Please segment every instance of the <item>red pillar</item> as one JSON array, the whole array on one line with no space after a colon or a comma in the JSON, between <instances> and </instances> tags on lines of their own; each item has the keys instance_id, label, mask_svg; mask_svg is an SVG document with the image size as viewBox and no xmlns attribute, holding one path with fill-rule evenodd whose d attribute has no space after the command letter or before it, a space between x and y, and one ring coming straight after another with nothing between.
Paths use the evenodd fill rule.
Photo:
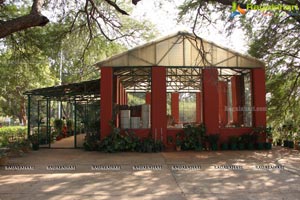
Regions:
<instances>
[{"instance_id":1,"label":"red pillar","mask_svg":"<svg viewBox=\"0 0 300 200\"><path fill-rule=\"evenodd\" d=\"M243 77L241 76L233 76L231 79L232 95L232 99L233 117L233 123L242 124L243 124L243 110L240 109L244 106L244 84Z\"/></svg>"},{"instance_id":2,"label":"red pillar","mask_svg":"<svg viewBox=\"0 0 300 200\"><path fill-rule=\"evenodd\" d=\"M172 116L174 119L175 123L179 123L179 93L175 92L176 93L171 93L171 112Z\"/></svg>"},{"instance_id":3,"label":"red pillar","mask_svg":"<svg viewBox=\"0 0 300 200\"><path fill-rule=\"evenodd\" d=\"M120 105L120 80L118 77L114 77L114 86L113 84L114 91L113 89L114 95L113 93L114 97L114 104L116 105ZM117 114L115 121L115 126L118 127L119 127L119 114Z\"/></svg>"},{"instance_id":4,"label":"red pillar","mask_svg":"<svg viewBox=\"0 0 300 200\"><path fill-rule=\"evenodd\" d=\"M101 96L101 100L100 104L101 106L100 110L101 128L101 139L103 139L108 135L110 134L111 129L109 124L112 119L113 96L113 71L111 67L101 67L101 88L100 92Z\"/></svg>"},{"instance_id":5,"label":"red pillar","mask_svg":"<svg viewBox=\"0 0 300 200\"><path fill-rule=\"evenodd\" d=\"M124 105L123 94L123 86L121 82L120 81L120 86L119 91L120 95L119 99L120 105Z\"/></svg>"},{"instance_id":6,"label":"red pillar","mask_svg":"<svg viewBox=\"0 0 300 200\"><path fill-rule=\"evenodd\" d=\"M151 100L151 126L153 139L155 136L155 132L156 134L156 139L161 139L166 144L167 140L166 139L167 124L166 109L166 68L164 67L152 67L152 82L151 91L152 95ZM162 138L161 137L162 134Z\"/></svg>"},{"instance_id":7,"label":"red pillar","mask_svg":"<svg viewBox=\"0 0 300 200\"><path fill-rule=\"evenodd\" d=\"M202 80L203 86L203 105L204 123L206 127L207 131L207 134L218 133L219 131L219 123L218 116L219 112L218 93L218 73L217 69L211 68L213 69L203 69L202 72L202 76L203 82Z\"/></svg>"},{"instance_id":8,"label":"red pillar","mask_svg":"<svg viewBox=\"0 0 300 200\"><path fill-rule=\"evenodd\" d=\"M151 106L151 92L146 92L146 95L145 100L146 104L150 104Z\"/></svg>"},{"instance_id":9,"label":"red pillar","mask_svg":"<svg viewBox=\"0 0 300 200\"><path fill-rule=\"evenodd\" d=\"M262 126L266 126L266 96L265 77L265 70L263 69L253 69L252 72L252 89L254 109L253 116L253 120L254 124L252 124L256 127Z\"/></svg>"},{"instance_id":10,"label":"red pillar","mask_svg":"<svg viewBox=\"0 0 300 200\"><path fill-rule=\"evenodd\" d=\"M196 95L196 123L202 123L202 94L201 92L197 92Z\"/></svg>"},{"instance_id":11,"label":"red pillar","mask_svg":"<svg viewBox=\"0 0 300 200\"><path fill-rule=\"evenodd\" d=\"M223 81L219 81L218 86L219 104L219 123L221 127L223 127L228 124L227 113L227 89L228 87L227 82Z\"/></svg>"},{"instance_id":12,"label":"red pillar","mask_svg":"<svg viewBox=\"0 0 300 200\"><path fill-rule=\"evenodd\" d=\"M128 98L127 93L125 87L123 91L124 99L124 105L127 105L128 103Z\"/></svg>"}]
</instances>

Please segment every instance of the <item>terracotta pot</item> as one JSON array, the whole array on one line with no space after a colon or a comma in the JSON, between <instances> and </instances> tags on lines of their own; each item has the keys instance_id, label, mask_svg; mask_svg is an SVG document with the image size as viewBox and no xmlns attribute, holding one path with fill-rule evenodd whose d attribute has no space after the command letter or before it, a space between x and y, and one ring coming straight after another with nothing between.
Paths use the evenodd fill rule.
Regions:
<instances>
[{"instance_id":1,"label":"terracotta pot","mask_svg":"<svg viewBox=\"0 0 300 200\"><path fill-rule=\"evenodd\" d=\"M273 143L273 138L267 138L266 141L268 143Z\"/></svg>"}]
</instances>

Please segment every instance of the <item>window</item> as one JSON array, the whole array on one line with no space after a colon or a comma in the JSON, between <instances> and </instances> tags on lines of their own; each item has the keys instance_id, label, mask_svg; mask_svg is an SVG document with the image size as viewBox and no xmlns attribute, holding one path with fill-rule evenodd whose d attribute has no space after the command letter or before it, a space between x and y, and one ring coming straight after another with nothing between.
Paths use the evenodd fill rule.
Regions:
<instances>
[{"instance_id":1,"label":"window","mask_svg":"<svg viewBox=\"0 0 300 200\"><path fill-rule=\"evenodd\" d=\"M201 68L197 67L168 67L167 70L167 116L168 120L167 128L182 128L185 124L196 123L202 123L202 104L201 106L202 98L201 91L202 87L201 76L202 76L202 72Z\"/></svg>"}]
</instances>

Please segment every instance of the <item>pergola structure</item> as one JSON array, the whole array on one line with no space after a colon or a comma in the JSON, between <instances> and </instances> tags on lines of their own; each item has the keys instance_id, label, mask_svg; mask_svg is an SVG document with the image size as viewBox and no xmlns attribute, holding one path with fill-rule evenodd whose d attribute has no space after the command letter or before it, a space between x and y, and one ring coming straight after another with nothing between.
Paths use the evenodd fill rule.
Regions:
<instances>
[{"instance_id":1,"label":"pergola structure","mask_svg":"<svg viewBox=\"0 0 300 200\"><path fill-rule=\"evenodd\" d=\"M62 115L57 116L55 115L62 111L62 103L65 102L72 106L71 112L73 117L71 119L74 123L74 145L70 144L69 148L78 147L82 146L83 141L79 141L78 142L77 136L80 132L80 126L83 121L86 129L85 131L89 130L86 124L89 119L87 112L93 112L97 113L94 108L89 108L92 104L96 104L96 109L98 110L100 106L100 79L95 79L97 80L86 81L78 83L74 83L44 88L35 89L30 91L23 93L28 96L28 136L34 132L38 133L40 144L41 142L41 138L45 136L46 141L44 147L51 147L51 139L52 135L51 128L51 119L58 118L62 118ZM82 137L78 137L81 140L84 138ZM98 122L98 130L100 125ZM45 133L42 133L44 128ZM65 146L61 146L63 147L58 148L65 148ZM57 110L59 107L60 111ZM55 102L57 104L52 104ZM53 105L60 105L56 106Z\"/></svg>"},{"instance_id":2,"label":"pergola structure","mask_svg":"<svg viewBox=\"0 0 300 200\"><path fill-rule=\"evenodd\" d=\"M116 121L116 126L120 126L121 115L114 113L114 105L128 105L128 93L145 93L145 104L151 105L151 126L147 128L135 128L135 132L142 137L151 132L153 136L159 134L166 145L168 135L174 136L178 131L178 127L168 127L167 110L167 96L171 95L171 114L175 122L180 124L179 115L180 93L195 93L195 109L196 115L194 123L204 123L208 134L219 133L221 141L233 135L239 135L251 132L253 127L266 126L265 74L264 63L256 59L217 45L185 32L177 33L135 48L97 63L101 73L100 85L101 107L101 139L105 138L111 131L109 123L112 119Z\"/></svg>"}]
</instances>

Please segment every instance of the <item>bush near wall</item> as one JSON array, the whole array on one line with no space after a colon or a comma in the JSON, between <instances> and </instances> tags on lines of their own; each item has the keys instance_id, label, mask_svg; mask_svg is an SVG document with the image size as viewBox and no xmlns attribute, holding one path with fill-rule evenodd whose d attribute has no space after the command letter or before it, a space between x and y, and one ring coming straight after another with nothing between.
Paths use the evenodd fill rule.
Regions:
<instances>
[{"instance_id":1,"label":"bush near wall","mask_svg":"<svg viewBox=\"0 0 300 200\"><path fill-rule=\"evenodd\" d=\"M11 126L9 127L4 127L0 128L0 147L5 147L7 146L9 142L17 141L21 141L25 139L27 132L27 128L22 126Z\"/></svg>"}]
</instances>

